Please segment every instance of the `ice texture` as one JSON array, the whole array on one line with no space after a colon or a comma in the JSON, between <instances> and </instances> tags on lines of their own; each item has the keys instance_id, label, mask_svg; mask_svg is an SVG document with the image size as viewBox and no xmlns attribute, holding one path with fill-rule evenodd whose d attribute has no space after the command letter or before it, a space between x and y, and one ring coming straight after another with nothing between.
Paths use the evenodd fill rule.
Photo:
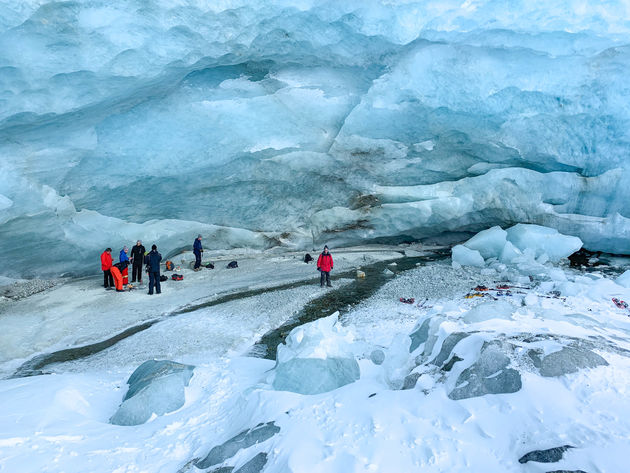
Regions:
<instances>
[{"instance_id":1,"label":"ice texture","mask_svg":"<svg viewBox=\"0 0 630 473\"><path fill-rule=\"evenodd\" d=\"M575 372L585 368L593 368L599 366L607 366L608 362L601 356L585 348L573 347L564 347L560 350L552 353L541 359L540 372L542 376L549 377L561 376Z\"/></svg>"},{"instance_id":2,"label":"ice texture","mask_svg":"<svg viewBox=\"0 0 630 473\"><path fill-rule=\"evenodd\" d=\"M533 224L517 224L504 231L499 225L478 233L462 245L455 246L452 250L452 259L454 264L473 266L483 266L486 260L495 259L503 263L543 264L547 262L556 262L571 255L582 247L582 241L576 237L561 234L555 229Z\"/></svg>"},{"instance_id":3,"label":"ice texture","mask_svg":"<svg viewBox=\"0 0 630 473\"><path fill-rule=\"evenodd\" d=\"M132 0L122 7L104 0L61 2L27 0L5 2L0 10L0 264L3 274L44 275L98 271L98 255L107 246L118 248L139 238L170 250L189 246L197 233L204 233L208 248L288 246L305 248L324 242L405 241L522 222L544 225L580 238L588 249L630 253L629 122L630 31L625 2L567 1L561 5L540 1L512 3L437 1L373 2L287 1L151 2Z\"/></svg>"},{"instance_id":4,"label":"ice texture","mask_svg":"<svg viewBox=\"0 0 630 473\"><path fill-rule=\"evenodd\" d=\"M544 254L549 257L549 261L556 262L563 258L565 258L577 251L582 247L582 242L579 238L560 234L556 229L535 225L517 224L507 230L507 239L517 248L522 251L529 249L535 250L537 258Z\"/></svg>"},{"instance_id":5,"label":"ice texture","mask_svg":"<svg viewBox=\"0 0 630 473\"><path fill-rule=\"evenodd\" d=\"M499 226L494 226L494 227L481 231L467 241L464 246L472 250L478 251L484 259L496 257L501 254L507 242L507 232Z\"/></svg>"},{"instance_id":6,"label":"ice texture","mask_svg":"<svg viewBox=\"0 0 630 473\"><path fill-rule=\"evenodd\" d=\"M459 376L455 387L448 395L452 400L457 400L481 396L488 394L515 393L523 387L520 374L516 369L508 368L511 359L502 351L500 346L493 344L485 344L478 359L471 367L464 370Z\"/></svg>"},{"instance_id":7,"label":"ice texture","mask_svg":"<svg viewBox=\"0 0 630 473\"><path fill-rule=\"evenodd\" d=\"M463 245L457 245L452 248L452 258L453 264L458 264L462 266L470 266L483 267L485 263L483 258L479 251L468 248Z\"/></svg>"},{"instance_id":8,"label":"ice texture","mask_svg":"<svg viewBox=\"0 0 630 473\"><path fill-rule=\"evenodd\" d=\"M272 437L281 430L273 421L268 423L260 424L253 428L241 432L224 443L211 449L207 456L195 463L196 468L204 469L222 463L235 455L241 450L265 441Z\"/></svg>"},{"instance_id":9,"label":"ice texture","mask_svg":"<svg viewBox=\"0 0 630 473\"><path fill-rule=\"evenodd\" d=\"M167 360L149 360L140 365L132 374L127 381L129 388L115 414L110 418L110 423L120 425L136 425L144 423L154 414L159 416L176 410L183 406L185 401L185 388L188 384L193 374L194 366L186 365Z\"/></svg>"},{"instance_id":10,"label":"ice texture","mask_svg":"<svg viewBox=\"0 0 630 473\"><path fill-rule=\"evenodd\" d=\"M273 374L272 386L277 390L294 392L304 394L317 394L330 391L358 380L360 376L359 366L352 352L351 347L354 338L352 334L338 323L339 312L336 312L330 316L294 328L287 337L285 344L278 345L276 364Z\"/></svg>"}]
</instances>

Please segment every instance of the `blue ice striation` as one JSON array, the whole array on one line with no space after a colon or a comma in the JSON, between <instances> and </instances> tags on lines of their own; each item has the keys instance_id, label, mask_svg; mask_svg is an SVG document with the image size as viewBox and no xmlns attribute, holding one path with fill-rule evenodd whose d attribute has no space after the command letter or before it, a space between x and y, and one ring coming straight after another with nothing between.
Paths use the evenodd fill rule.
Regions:
<instances>
[{"instance_id":1,"label":"blue ice striation","mask_svg":"<svg viewBox=\"0 0 630 473\"><path fill-rule=\"evenodd\" d=\"M283 246L302 249L320 243L394 242L443 238L464 232L467 236L494 225L539 224L582 239L586 249L630 253L630 88L630 11L627 2L584 0L537 1L327 1L299 0L202 2L198 0L113 2L102 0L63 2L5 0L0 7L0 264L3 274L37 275L91 272L105 246L121 247L140 238L172 251L190 243L200 231L213 248Z\"/></svg>"}]
</instances>

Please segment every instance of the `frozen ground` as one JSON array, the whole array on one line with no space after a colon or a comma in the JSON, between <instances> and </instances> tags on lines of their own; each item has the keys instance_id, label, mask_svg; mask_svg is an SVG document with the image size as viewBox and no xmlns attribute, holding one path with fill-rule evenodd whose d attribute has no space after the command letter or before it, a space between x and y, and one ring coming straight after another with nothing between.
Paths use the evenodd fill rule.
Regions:
<instances>
[{"instance_id":1,"label":"frozen ground","mask_svg":"<svg viewBox=\"0 0 630 473\"><path fill-rule=\"evenodd\" d=\"M129 328L148 321L159 320L178 310L193 305L199 305L228 294L280 286L300 281L311 280L315 283L319 276L314 263L306 264L302 261L304 253L265 253L249 251L226 254L206 254L204 258L215 263L215 269L196 273L189 269L190 253L174 259L185 279L180 282L170 280L162 283L163 291L160 295L146 296L146 286L124 294L103 290L102 276L69 282L50 291L32 296L16 304L10 301L0 302L0 374L8 374L33 355L98 342ZM333 275L381 260L401 258L403 249L367 247L363 248L350 248L334 252L335 264ZM291 311L283 312L283 302L278 309L277 323L291 316ZM238 269L227 269L226 264L232 260L238 260ZM316 293L320 290L315 285L310 289ZM300 295L305 301L308 295Z\"/></svg>"},{"instance_id":2,"label":"frozen ground","mask_svg":"<svg viewBox=\"0 0 630 473\"><path fill-rule=\"evenodd\" d=\"M360 368L360 379L332 391L315 395L273 390L274 361L242 356L261 333L282 322L323 291L310 285L280 289L167 318L109 350L77 362L50 366L52 375L0 380L0 472L158 472L189 473L234 467L234 471L295 472L501 472L536 473L563 470L596 473L625 471L627 446L630 439L630 311L614 306L612 297L630 300L630 290L597 271L588 274L548 263L529 276L512 268L454 268L445 261L429 263L393 277L374 295L343 315L339 335L318 341L309 326L300 327L294 339L328 353L352 353ZM137 322L140 313L150 318L229 290L254 286L268 263L268 259L239 260L239 273L186 273L185 286L165 285L163 308L142 293L119 294L87 288L88 281L68 284L13 304L24 318L38 310L49 331L55 326L50 314L62 311L72 321L52 344L45 331L32 330L31 319L12 334L15 347L39 343L39 351L100 339L96 313L85 325L69 315L77 306L84 317L91 317L87 306L64 300L75 284L85 286L79 295L93 294L101 303L100 316L121 328ZM196 366L181 408L136 426L120 426L107 423L124 397L128 375L146 358L155 355ZM270 286L307 277L315 267L276 254L282 275L273 274L263 283ZM514 286L509 294L464 298L478 284L496 288L497 281ZM337 252L336 270L356 267L366 253ZM542 463L534 451L572 445L551 463ZM122 298L135 309L124 319L118 314ZM517 375L520 383L507 383L506 374ZM199 294L212 281L216 292ZM490 392L480 395L479 380ZM401 303L400 298L414 298L414 304ZM8 353L5 370L15 362ZM416 336L426 326L426 338ZM383 360L372 354L380 349Z\"/></svg>"}]
</instances>

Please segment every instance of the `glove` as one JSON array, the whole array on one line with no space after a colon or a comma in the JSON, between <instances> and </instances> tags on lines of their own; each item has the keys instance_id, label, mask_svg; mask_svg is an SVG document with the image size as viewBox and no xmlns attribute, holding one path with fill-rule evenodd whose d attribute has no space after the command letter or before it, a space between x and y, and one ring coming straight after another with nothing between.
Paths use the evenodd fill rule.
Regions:
<instances>
[{"instance_id":1,"label":"glove","mask_svg":"<svg viewBox=\"0 0 630 473\"><path fill-rule=\"evenodd\" d=\"M321 271L321 268L319 267L316 268L318 269L316 270Z\"/></svg>"}]
</instances>

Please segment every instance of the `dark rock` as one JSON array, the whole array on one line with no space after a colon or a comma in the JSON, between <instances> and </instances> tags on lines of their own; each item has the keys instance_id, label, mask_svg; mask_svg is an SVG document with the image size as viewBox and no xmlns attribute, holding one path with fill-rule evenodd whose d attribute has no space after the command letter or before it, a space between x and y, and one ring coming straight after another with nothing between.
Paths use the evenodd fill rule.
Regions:
<instances>
[{"instance_id":1,"label":"dark rock","mask_svg":"<svg viewBox=\"0 0 630 473\"><path fill-rule=\"evenodd\" d=\"M523 456L519 459L519 463L523 464L529 461L532 461L546 463L557 462L561 460L563 456L564 452L574 447L570 445L563 445L565 446L556 447L545 450L536 450L528 453Z\"/></svg>"},{"instance_id":2,"label":"dark rock","mask_svg":"<svg viewBox=\"0 0 630 473\"><path fill-rule=\"evenodd\" d=\"M494 394L511 393L519 391L522 386L520 374L517 370L509 368L510 358L503 352L500 344L486 343L482 348L479 358L474 364L461 373L456 382L456 386L448 395L449 399L457 400L482 396L486 394Z\"/></svg>"},{"instance_id":3,"label":"dark rock","mask_svg":"<svg viewBox=\"0 0 630 473\"><path fill-rule=\"evenodd\" d=\"M585 348L565 347L560 350L544 357L541 362L540 371L541 375L547 377L554 377L576 372L584 368L593 368L602 365L607 366L608 362L601 356Z\"/></svg>"},{"instance_id":4,"label":"dark rock","mask_svg":"<svg viewBox=\"0 0 630 473\"><path fill-rule=\"evenodd\" d=\"M238 434L221 445L213 447L205 458L196 462L195 466L201 469L222 463L226 460L234 456L239 450L248 448L256 444L264 441L270 438L281 430L274 422L269 422L264 424L260 424L252 429L245 430ZM242 467L245 468L247 464Z\"/></svg>"},{"instance_id":5,"label":"dark rock","mask_svg":"<svg viewBox=\"0 0 630 473\"><path fill-rule=\"evenodd\" d=\"M588 473L582 470L555 470L553 471L545 472L548 473Z\"/></svg>"},{"instance_id":6,"label":"dark rock","mask_svg":"<svg viewBox=\"0 0 630 473\"><path fill-rule=\"evenodd\" d=\"M450 355L455 346L462 340L468 337L470 334L462 332L457 332L451 334L447 336L443 343L440 351L436 357L431 363L437 366L441 366L446 360L450 358Z\"/></svg>"},{"instance_id":7,"label":"dark rock","mask_svg":"<svg viewBox=\"0 0 630 473\"><path fill-rule=\"evenodd\" d=\"M411 373L411 374L406 377L405 377L402 389L403 390L413 389L415 386L421 374L417 373Z\"/></svg>"}]
</instances>

